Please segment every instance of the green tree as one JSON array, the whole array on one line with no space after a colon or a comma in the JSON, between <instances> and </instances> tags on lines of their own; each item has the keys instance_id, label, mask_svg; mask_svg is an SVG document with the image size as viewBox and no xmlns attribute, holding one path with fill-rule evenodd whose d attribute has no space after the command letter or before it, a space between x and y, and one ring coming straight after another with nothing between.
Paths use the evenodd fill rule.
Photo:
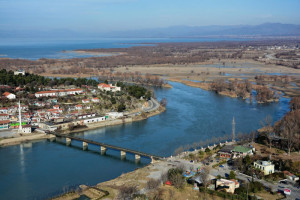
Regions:
<instances>
[{"instance_id":1,"label":"green tree","mask_svg":"<svg viewBox=\"0 0 300 200\"><path fill-rule=\"evenodd\" d=\"M231 170L229 174L228 179L236 179L236 175L234 171Z\"/></svg>"}]
</instances>

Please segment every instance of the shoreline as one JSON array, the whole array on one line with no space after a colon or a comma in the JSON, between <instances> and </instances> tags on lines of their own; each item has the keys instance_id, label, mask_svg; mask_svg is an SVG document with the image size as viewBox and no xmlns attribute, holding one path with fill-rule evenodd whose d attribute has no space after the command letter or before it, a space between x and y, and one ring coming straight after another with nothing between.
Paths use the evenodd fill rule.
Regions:
<instances>
[{"instance_id":1,"label":"shoreline","mask_svg":"<svg viewBox=\"0 0 300 200\"><path fill-rule=\"evenodd\" d=\"M70 131L65 131L61 133L64 134L71 134L100 128L109 126L113 126L125 124L139 121L147 119L153 116L158 115L165 111L166 110L164 107L160 106L156 111L151 111L153 112L146 113L146 117L138 116L130 118L127 118L123 120L122 119L118 119L110 121L104 122L94 123L84 128L75 129ZM40 133L32 133L30 134L17 137L5 138L0 138L0 148L3 147L11 146L20 144L33 141L48 139L55 137L50 134Z\"/></svg>"}]
</instances>

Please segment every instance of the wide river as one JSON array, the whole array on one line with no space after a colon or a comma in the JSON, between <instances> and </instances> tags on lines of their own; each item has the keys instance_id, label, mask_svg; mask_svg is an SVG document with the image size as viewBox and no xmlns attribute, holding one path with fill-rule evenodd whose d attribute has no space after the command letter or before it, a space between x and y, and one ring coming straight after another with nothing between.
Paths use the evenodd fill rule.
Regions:
<instances>
[{"instance_id":1,"label":"wide river","mask_svg":"<svg viewBox=\"0 0 300 200\"><path fill-rule=\"evenodd\" d=\"M118 126L102 128L75 134L75 135L93 140L159 155L164 156L171 156L175 149L182 145L190 144L231 133L231 126L232 118L235 117L236 125L236 131L245 133L260 128L260 121L269 114L276 120L280 119L288 110L289 99L281 98L280 102L263 105L251 104L243 100L220 96L208 91L183 85L183 84L171 82L173 89L154 89L158 99L167 98L168 103L166 112L143 121ZM121 160L118 152L108 151L108 155L100 155L99 150L90 146L88 151L82 151L80 145L72 142L72 147L67 147L63 144L44 140L37 142L24 144L2 148L0 148L0 199L45 199L63 192L74 186L81 184L96 185L94 184L112 179L122 174L143 166L150 162L144 158L140 164L135 163L132 155L125 160Z\"/></svg>"}]
</instances>

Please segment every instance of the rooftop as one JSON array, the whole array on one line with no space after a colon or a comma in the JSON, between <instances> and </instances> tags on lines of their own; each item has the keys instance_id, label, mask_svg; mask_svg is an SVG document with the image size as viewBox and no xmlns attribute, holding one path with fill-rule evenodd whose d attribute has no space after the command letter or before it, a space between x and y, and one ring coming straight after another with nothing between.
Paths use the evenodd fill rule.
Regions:
<instances>
[{"instance_id":1,"label":"rooftop","mask_svg":"<svg viewBox=\"0 0 300 200\"><path fill-rule=\"evenodd\" d=\"M266 166L273 165L271 161L264 161L258 160L254 162L259 165Z\"/></svg>"},{"instance_id":2,"label":"rooftop","mask_svg":"<svg viewBox=\"0 0 300 200\"><path fill-rule=\"evenodd\" d=\"M252 149L242 146L235 146L233 150L235 152L239 152L246 153Z\"/></svg>"}]
</instances>

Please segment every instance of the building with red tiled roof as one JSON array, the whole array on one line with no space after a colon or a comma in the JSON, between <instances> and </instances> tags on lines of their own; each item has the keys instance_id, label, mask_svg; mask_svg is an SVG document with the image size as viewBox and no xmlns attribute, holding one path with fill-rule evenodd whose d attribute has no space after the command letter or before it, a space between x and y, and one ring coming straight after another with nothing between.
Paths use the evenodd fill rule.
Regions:
<instances>
[{"instance_id":1,"label":"building with red tiled roof","mask_svg":"<svg viewBox=\"0 0 300 200\"><path fill-rule=\"evenodd\" d=\"M100 99L96 97L97 98L92 98L91 100L96 103L96 102L100 102Z\"/></svg>"},{"instance_id":2,"label":"building with red tiled roof","mask_svg":"<svg viewBox=\"0 0 300 200\"><path fill-rule=\"evenodd\" d=\"M58 96L64 96L71 95L82 94L83 92L83 90L79 88L76 89L73 89L59 90L42 91L35 93L35 95L37 98L40 97Z\"/></svg>"},{"instance_id":3,"label":"building with red tiled roof","mask_svg":"<svg viewBox=\"0 0 300 200\"><path fill-rule=\"evenodd\" d=\"M109 85L104 83L100 83L99 85L98 83L98 89L100 89L102 91L110 91L112 92L121 91L121 87L113 86L114 85L110 84Z\"/></svg>"},{"instance_id":4,"label":"building with red tiled roof","mask_svg":"<svg viewBox=\"0 0 300 200\"><path fill-rule=\"evenodd\" d=\"M90 103L90 100L88 99L84 99L83 98L82 103Z\"/></svg>"},{"instance_id":5,"label":"building with red tiled roof","mask_svg":"<svg viewBox=\"0 0 300 200\"><path fill-rule=\"evenodd\" d=\"M4 92L3 95L4 96L9 99L16 99L16 95L13 94L8 92Z\"/></svg>"}]
</instances>

